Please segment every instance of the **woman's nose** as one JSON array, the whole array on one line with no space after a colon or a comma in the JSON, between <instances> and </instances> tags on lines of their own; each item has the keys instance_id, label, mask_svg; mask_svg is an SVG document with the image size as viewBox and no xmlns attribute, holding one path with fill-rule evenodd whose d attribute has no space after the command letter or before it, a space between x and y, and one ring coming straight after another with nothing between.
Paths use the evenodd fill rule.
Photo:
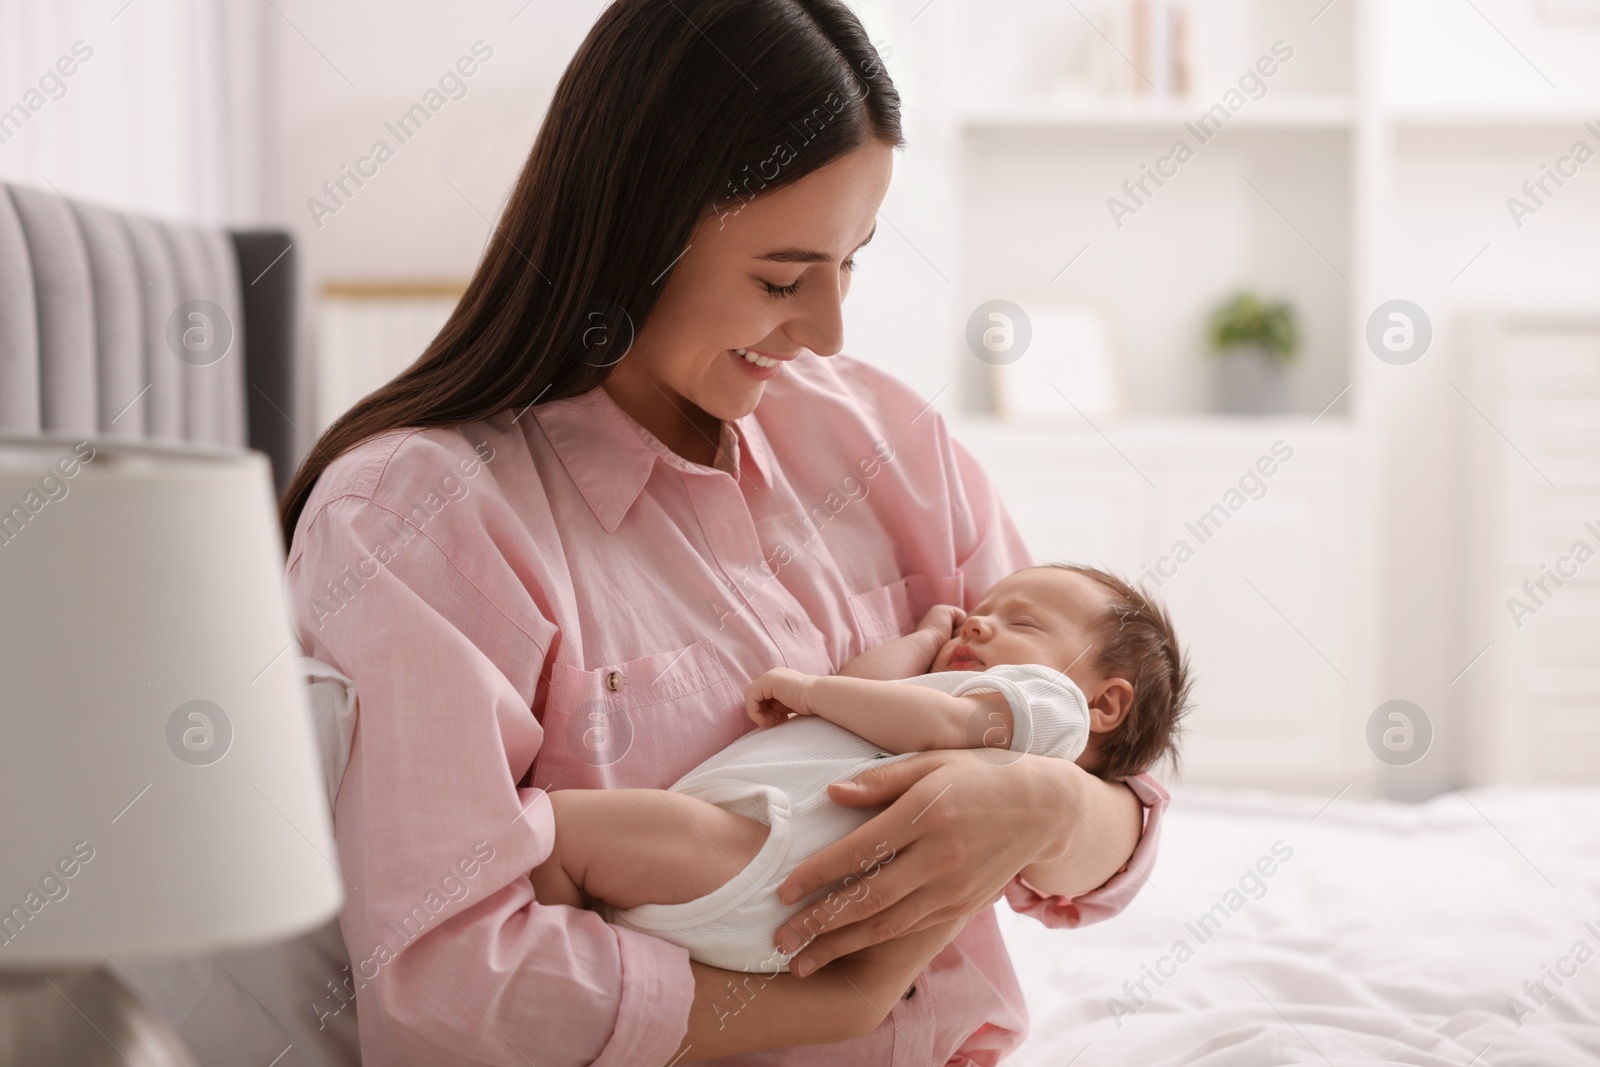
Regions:
<instances>
[{"instance_id":1,"label":"woman's nose","mask_svg":"<svg viewBox=\"0 0 1600 1067\"><path fill-rule=\"evenodd\" d=\"M802 313L786 325L786 331L791 339L820 356L830 356L842 350L844 342L842 315L843 286L818 285L813 290L813 299L804 306Z\"/></svg>"}]
</instances>

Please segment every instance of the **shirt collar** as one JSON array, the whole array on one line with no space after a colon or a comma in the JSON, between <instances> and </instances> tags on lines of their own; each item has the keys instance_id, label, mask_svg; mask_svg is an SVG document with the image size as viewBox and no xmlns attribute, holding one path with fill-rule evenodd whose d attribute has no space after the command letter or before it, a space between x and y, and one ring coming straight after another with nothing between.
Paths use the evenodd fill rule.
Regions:
<instances>
[{"instance_id":1,"label":"shirt collar","mask_svg":"<svg viewBox=\"0 0 1600 1067\"><path fill-rule=\"evenodd\" d=\"M602 387L596 387L581 395L535 406L532 412L561 462L598 521L608 533L614 532L645 486L657 460L688 474L706 475L711 469L675 454L621 408ZM747 478L770 487L771 451L753 411L737 420L724 420L717 467L738 479Z\"/></svg>"}]
</instances>

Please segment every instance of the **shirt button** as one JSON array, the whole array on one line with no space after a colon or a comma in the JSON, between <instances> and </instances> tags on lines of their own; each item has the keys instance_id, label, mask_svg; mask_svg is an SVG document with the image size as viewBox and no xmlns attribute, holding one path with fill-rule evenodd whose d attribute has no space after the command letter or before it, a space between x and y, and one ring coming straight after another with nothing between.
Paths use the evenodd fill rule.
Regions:
<instances>
[{"instance_id":1,"label":"shirt button","mask_svg":"<svg viewBox=\"0 0 1600 1067\"><path fill-rule=\"evenodd\" d=\"M903 996L903 999L908 1000L913 998L916 992L916 988L914 983L906 992Z\"/></svg>"},{"instance_id":2,"label":"shirt button","mask_svg":"<svg viewBox=\"0 0 1600 1067\"><path fill-rule=\"evenodd\" d=\"M622 690L626 682L624 675L620 671L611 670L606 677L605 683L608 688L613 691L618 691Z\"/></svg>"}]
</instances>

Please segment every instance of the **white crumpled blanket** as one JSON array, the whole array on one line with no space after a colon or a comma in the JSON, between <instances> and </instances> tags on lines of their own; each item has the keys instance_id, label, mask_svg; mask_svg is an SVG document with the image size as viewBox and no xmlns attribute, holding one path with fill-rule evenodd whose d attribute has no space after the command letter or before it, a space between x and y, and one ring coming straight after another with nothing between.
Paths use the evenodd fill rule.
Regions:
<instances>
[{"instance_id":1,"label":"white crumpled blanket","mask_svg":"<svg viewBox=\"0 0 1600 1067\"><path fill-rule=\"evenodd\" d=\"M1193 788L1175 793L1152 881L1124 913L1102 924L1041 935L1037 921L1000 908L1001 923L1030 1007L1031 1033L1007 1067L1276 1067L1291 1064L1404 1064L1431 1067L1541 1067L1600 1063L1600 789L1497 787L1446 793L1422 805L1337 800L1318 815L1327 799ZM1204 929L1192 924L1219 904Z\"/></svg>"}]
</instances>

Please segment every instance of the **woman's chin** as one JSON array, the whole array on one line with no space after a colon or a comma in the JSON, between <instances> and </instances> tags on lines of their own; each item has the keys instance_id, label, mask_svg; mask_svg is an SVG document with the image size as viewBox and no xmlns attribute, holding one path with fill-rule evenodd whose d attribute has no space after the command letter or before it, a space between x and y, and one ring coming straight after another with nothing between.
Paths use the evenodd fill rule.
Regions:
<instances>
[{"instance_id":1,"label":"woman's chin","mask_svg":"<svg viewBox=\"0 0 1600 1067\"><path fill-rule=\"evenodd\" d=\"M706 404L701 405L707 412L722 420L734 421L754 411L764 393L764 382L737 382L737 381L718 391L717 397L709 398Z\"/></svg>"}]
</instances>

